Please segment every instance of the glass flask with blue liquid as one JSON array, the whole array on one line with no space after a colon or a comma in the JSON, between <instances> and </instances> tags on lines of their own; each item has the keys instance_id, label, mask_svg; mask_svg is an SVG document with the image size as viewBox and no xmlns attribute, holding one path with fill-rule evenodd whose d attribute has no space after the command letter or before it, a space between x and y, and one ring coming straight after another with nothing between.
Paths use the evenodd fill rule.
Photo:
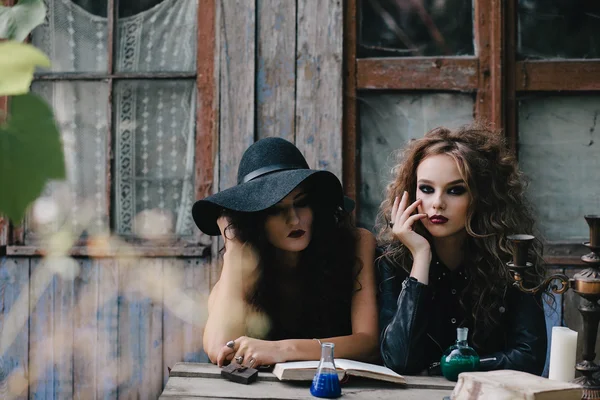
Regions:
<instances>
[{"instance_id":1,"label":"glass flask with blue liquid","mask_svg":"<svg viewBox=\"0 0 600 400\"><path fill-rule=\"evenodd\" d=\"M449 347L441 357L440 364L443 376L450 381L457 381L459 374L463 372L471 372L479 370L480 358L473 348L469 346L467 340L468 332L468 328L457 328L457 339L456 344Z\"/></svg>"},{"instance_id":2,"label":"glass flask with blue liquid","mask_svg":"<svg viewBox=\"0 0 600 400\"><path fill-rule=\"evenodd\" d=\"M310 388L310 392L313 396L323 398L336 398L341 396L341 389L339 380L334 361L334 349L335 345L333 343L325 342L321 344L321 356L319 365L314 377Z\"/></svg>"}]
</instances>

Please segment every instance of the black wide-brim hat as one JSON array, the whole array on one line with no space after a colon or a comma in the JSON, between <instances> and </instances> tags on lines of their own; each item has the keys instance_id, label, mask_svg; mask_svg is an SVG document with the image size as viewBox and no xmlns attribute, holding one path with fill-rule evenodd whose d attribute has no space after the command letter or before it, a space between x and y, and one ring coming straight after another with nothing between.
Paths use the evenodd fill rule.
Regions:
<instances>
[{"instance_id":1,"label":"black wide-brim hat","mask_svg":"<svg viewBox=\"0 0 600 400\"><path fill-rule=\"evenodd\" d=\"M205 198L196 202L192 209L194 221L201 231L208 235L220 235L220 231L216 221L221 216L224 209L240 212L256 212L265 210L282 200L299 185L306 181L311 183L311 192L316 194L322 202L335 208L340 207L348 212L352 211L354 204L352 200L344 197L340 181L333 173L323 170L316 170L310 169L304 157L296 146L282 138L271 137L259 140L249 147L242 157L238 170L237 185Z\"/></svg>"}]
</instances>

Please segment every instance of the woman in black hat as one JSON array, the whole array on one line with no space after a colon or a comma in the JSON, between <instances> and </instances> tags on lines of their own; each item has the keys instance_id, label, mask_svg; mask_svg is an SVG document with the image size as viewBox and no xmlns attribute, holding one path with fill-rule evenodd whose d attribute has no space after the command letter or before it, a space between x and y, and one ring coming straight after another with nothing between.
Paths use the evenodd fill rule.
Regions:
<instances>
[{"instance_id":1,"label":"woman in black hat","mask_svg":"<svg viewBox=\"0 0 600 400\"><path fill-rule=\"evenodd\" d=\"M240 162L237 185L195 203L192 214L196 223L205 234L224 236L225 246L221 277L210 294L208 306L209 314L204 333L204 348L211 360L219 365L233 361L252 367L294 360L318 360L321 354L320 343L324 340L335 343L335 357L370 361L377 358L378 334L376 301L373 264L375 241L370 232L354 227L350 213L354 203L343 196L341 184L335 175L329 172L310 169L300 151L292 144L282 138L267 138L258 141L247 149Z\"/></svg>"}]
</instances>

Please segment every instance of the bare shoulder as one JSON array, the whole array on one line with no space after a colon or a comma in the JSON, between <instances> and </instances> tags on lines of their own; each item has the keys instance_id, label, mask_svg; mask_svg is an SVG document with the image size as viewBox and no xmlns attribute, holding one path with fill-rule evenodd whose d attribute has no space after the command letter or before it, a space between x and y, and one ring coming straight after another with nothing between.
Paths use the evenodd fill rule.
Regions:
<instances>
[{"instance_id":1,"label":"bare shoulder","mask_svg":"<svg viewBox=\"0 0 600 400\"><path fill-rule=\"evenodd\" d=\"M374 235L369 231L363 228L358 228L357 256L362 259L364 264L368 260L372 260L375 254L376 242ZM372 265L372 261L370 262Z\"/></svg>"},{"instance_id":2,"label":"bare shoulder","mask_svg":"<svg viewBox=\"0 0 600 400\"><path fill-rule=\"evenodd\" d=\"M372 281L373 277L374 261L376 242L374 235L369 231L362 228L358 228L358 234L357 257L361 260L358 267L359 280L363 284ZM371 286L370 282L367 286Z\"/></svg>"}]
</instances>

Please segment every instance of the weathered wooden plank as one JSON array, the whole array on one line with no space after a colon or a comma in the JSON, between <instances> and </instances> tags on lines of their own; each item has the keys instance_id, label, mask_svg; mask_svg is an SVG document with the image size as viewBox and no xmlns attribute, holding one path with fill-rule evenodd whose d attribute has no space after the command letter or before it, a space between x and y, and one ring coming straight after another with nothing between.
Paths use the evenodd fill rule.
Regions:
<instances>
[{"instance_id":1,"label":"weathered wooden plank","mask_svg":"<svg viewBox=\"0 0 600 400\"><path fill-rule=\"evenodd\" d=\"M173 368L170 374L171 378L177 377L192 378L201 378L221 379L220 374L220 369L211 364L189 363L177 363ZM453 389L454 383L449 381L442 377L412 376L406 376L408 388L429 389ZM265 372L259 371L259 380L267 382L279 382L278 378L270 372ZM392 384L388 386L398 389L403 389L405 387ZM372 381L361 381L373 384L382 383L372 379ZM302 385L302 383L295 382L298 385ZM282 386L288 383L281 383ZM387 385L387 382L381 385Z\"/></svg>"},{"instance_id":2,"label":"weathered wooden plank","mask_svg":"<svg viewBox=\"0 0 600 400\"><path fill-rule=\"evenodd\" d=\"M505 119L504 132L508 142L509 148L513 151L514 155L518 157L519 130L518 125L518 107L515 88L516 86L516 51L510 51L509 49L517 49L518 0L507 0L504 5L504 17L505 21L504 34L504 47L508 50L504 54L503 64L504 90L503 102Z\"/></svg>"},{"instance_id":3,"label":"weathered wooden plank","mask_svg":"<svg viewBox=\"0 0 600 400\"><path fill-rule=\"evenodd\" d=\"M163 380L165 385L169 376L167 367L172 367L177 363L182 361L199 362L207 361L202 349L203 328L205 324L207 297L208 299L210 276L210 260L200 259L185 260L177 259L172 259L164 261L164 311L163 322L164 328L163 363L165 367L163 373Z\"/></svg>"},{"instance_id":4,"label":"weathered wooden plank","mask_svg":"<svg viewBox=\"0 0 600 400\"><path fill-rule=\"evenodd\" d=\"M517 91L587 91L600 90L600 64L596 61L573 60L569 61L521 61L516 63L516 82L515 87Z\"/></svg>"},{"instance_id":5,"label":"weathered wooden plank","mask_svg":"<svg viewBox=\"0 0 600 400\"><path fill-rule=\"evenodd\" d=\"M399 90L403 89L418 90L450 90L473 91L477 90L478 84L478 58L470 57L412 57L397 59L357 59L357 89Z\"/></svg>"},{"instance_id":6,"label":"weathered wooden plank","mask_svg":"<svg viewBox=\"0 0 600 400\"><path fill-rule=\"evenodd\" d=\"M310 382L292 384L288 383L267 381L259 381L249 385L241 385L232 383L222 379L202 378L171 377L160 399L224 398L229 399L312 399L309 390ZM433 400L441 399L451 394L452 389L403 388L399 385L387 384L380 382L359 382L346 385L342 389L343 399L363 399L367 398L380 399Z\"/></svg>"},{"instance_id":7,"label":"weathered wooden plank","mask_svg":"<svg viewBox=\"0 0 600 400\"><path fill-rule=\"evenodd\" d=\"M117 398L118 376L118 335L119 329L118 325L119 283L118 265L114 260L107 259L105 260L95 260L94 265L97 272L97 292L98 296L97 307L97 341L95 358L97 375L95 384L97 399L111 400Z\"/></svg>"},{"instance_id":8,"label":"weathered wooden plank","mask_svg":"<svg viewBox=\"0 0 600 400\"><path fill-rule=\"evenodd\" d=\"M218 251L220 245L223 246L223 239L220 237L213 237L211 243L211 249L210 256L211 262L209 271L211 288L217 281L212 279L215 276L219 277L219 266L218 262L219 258ZM219 34L216 35L216 43L215 43L217 54L222 54L222 40L223 24L224 22L222 12L222 1L217 1L216 8L216 30ZM221 163L220 140L216 140L215 147L215 167L213 171L213 190L217 192L220 187L220 167ZM220 105L220 99L222 95L220 91L221 87L218 87L216 103ZM219 57L217 73L220 77L222 65L221 62L221 57ZM220 132L220 119L217 131Z\"/></svg>"},{"instance_id":9,"label":"weathered wooden plank","mask_svg":"<svg viewBox=\"0 0 600 400\"><path fill-rule=\"evenodd\" d=\"M218 102L217 86L218 78L218 62L216 42L217 37L215 20L216 16L216 0L199 0L197 11L198 17L197 57L196 61L197 67L197 104L195 160L195 198L200 199L212 194L213 186L213 177L215 162L215 152L217 148L218 112L217 108Z\"/></svg>"},{"instance_id":10,"label":"weathered wooden plank","mask_svg":"<svg viewBox=\"0 0 600 400\"><path fill-rule=\"evenodd\" d=\"M220 375L221 371L218 367L212 364L207 364L188 362L176 363L171 372L171 377L206 378L221 379ZM455 384L440 376L405 376L407 382L406 387L413 388L442 389L452 389ZM279 382L278 378L270 372L259 371L259 377L260 381L264 381ZM360 382L378 383L384 385L389 384L374 380L361 380ZM405 387L390 383L389 387L401 388Z\"/></svg>"},{"instance_id":11,"label":"weathered wooden plank","mask_svg":"<svg viewBox=\"0 0 600 400\"><path fill-rule=\"evenodd\" d=\"M7 378L7 393L0 393L0 397L4 396L17 399L26 399L28 395L28 379L27 375L29 366L28 360L29 342L29 259L16 258L0 258L0 355L4 361L0 367Z\"/></svg>"},{"instance_id":12,"label":"weathered wooden plank","mask_svg":"<svg viewBox=\"0 0 600 400\"><path fill-rule=\"evenodd\" d=\"M344 49L344 67L343 98L342 97L343 108L343 185L346 195L353 199L357 200L357 187L359 184L358 177L360 177L360 164L358 148L358 116L357 93L357 81L356 77L357 69L356 57L357 53L357 16L358 0L346 0L344 10L344 37L343 41ZM359 214L360 205L357 201L355 209L355 215Z\"/></svg>"},{"instance_id":13,"label":"weathered wooden plank","mask_svg":"<svg viewBox=\"0 0 600 400\"><path fill-rule=\"evenodd\" d=\"M31 259L31 271L29 301L30 316L29 375L29 382L30 386L29 397L36 399L73 398L73 308L74 302L73 291L74 285L73 280L78 272L78 265L72 258L55 258Z\"/></svg>"},{"instance_id":14,"label":"weathered wooden plank","mask_svg":"<svg viewBox=\"0 0 600 400\"><path fill-rule=\"evenodd\" d=\"M210 283L211 272L210 267L211 263L211 259L195 259L193 260L188 260L185 265L185 283L184 290L194 302L194 306L192 314L190 327L183 332L183 360L190 362L209 362L208 357L204 351L202 342L204 329L208 313L208 298L211 288Z\"/></svg>"},{"instance_id":15,"label":"weathered wooden plank","mask_svg":"<svg viewBox=\"0 0 600 400\"><path fill-rule=\"evenodd\" d=\"M146 361L144 365L144 374L142 383L141 398L155 398L160 395L163 385L162 378L164 369L163 364L163 304L164 300L163 281L163 260L158 259L154 259L147 266L142 264L143 273L147 273L150 280L146 282L144 288L151 302L151 309L150 320L146 322L146 328L150 335L146 344Z\"/></svg>"},{"instance_id":16,"label":"weathered wooden plank","mask_svg":"<svg viewBox=\"0 0 600 400\"><path fill-rule=\"evenodd\" d=\"M255 22L256 5L255 0L220 0L221 63L220 96L220 142L219 153L226 156L219 159L220 164L219 185L220 190L233 186L236 182L238 164L245 149L254 142L255 112L255 33L256 29Z\"/></svg>"},{"instance_id":17,"label":"weathered wooden plank","mask_svg":"<svg viewBox=\"0 0 600 400\"><path fill-rule=\"evenodd\" d=\"M256 103L256 115L257 139L272 136L278 136L293 142L295 137L295 96L296 74L296 2L287 0L257 0L257 30Z\"/></svg>"},{"instance_id":18,"label":"weathered wooden plank","mask_svg":"<svg viewBox=\"0 0 600 400\"><path fill-rule=\"evenodd\" d=\"M139 259L128 261L119 261L120 286L122 297L119 306L119 365L118 369L119 387L119 398L156 398L160 393L162 386L163 351L162 334L162 313L163 291L162 279L163 275L162 260L158 259Z\"/></svg>"},{"instance_id":19,"label":"weathered wooden plank","mask_svg":"<svg viewBox=\"0 0 600 400\"><path fill-rule=\"evenodd\" d=\"M96 399L97 369L97 356L104 358L97 350L98 342L97 337L98 323L97 312L99 307L98 302L98 264L91 259L79 260L80 273L75 282L75 297L73 337L74 352L73 357L73 392L74 398L83 399Z\"/></svg>"},{"instance_id":20,"label":"weathered wooden plank","mask_svg":"<svg viewBox=\"0 0 600 400\"><path fill-rule=\"evenodd\" d=\"M475 9L475 40L477 47L477 54L479 59L478 88L475 106L475 117L490 121L496 129L502 129L504 122L502 97L503 85L502 66L503 44L503 28L504 8L501 0L478 0L474 1Z\"/></svg>"},{"instance_id":21,"label":"weathered wooden plank","mask_svg":"<svg viewBox=\"0 0 600 400\"><path fill-rule=\"evenodd\" d=\"M54 397L61 399L68 399L73 398L73 351L74 337L73 333L74 321L74 274L78 272L76 268L77 266L76 262L70 258L66 258L59 260L52 260L46 259L47 264L56 274L54 278L53 317L54 330L53 334L54 356Z\"/></svg>"},{"instance_id":22,"label":"weathered wooden plank","mask_svg":"<svg viewBox=\"0 0 600 400\"><path fill-rule=\"evenodd\" d=\"M166 367L163 373L163 383L166 384L168 377L168 372L167 368L173 367L178 362L183 360L183 347L182 338L185 328L185 322L181 320L173 309L179 307L180 293L183 289L184 269L184 260L178 259L169 259L164 261L164 279L165 283L164 292L164 301L163 305L164 309L163 320L164 331L163 346L163 363Z\"/></svg>"},{"instance_id":23,"label":"weathered wooden plank","mask_svg":"<svg viewBox=\"0 0 600 400\"><path fill-rule=\"evenodd\" d=\"M342 82L343 24L343 9L341 0L315 2L310 0L298 0L297 28L296 127L296 144L306 157L309 165L314 168L327 169L342 178Z\"/></svg>"},{"instance_id":24,"label":"weathered wooden plank","mask_svg":"<svg viewBox=\"0 0 600 400\"><path fill-rule=\"evenodd\" d=\"M220 369L215 368L215 366L211 364L206 364L191 362L179 362L174 365L170 373L170 377L206 378L220 379ZM278 379L273 373L260 371L258 377L262 381L268 381L277 382Z\"/></svg>"},{"instance_id":25,"label":"weathered wooden plank","mask_svg":"<svg viewBox=\"0 0 600 400\"><path fill-rule=\"evenodd\" d=\"M54 351L54 345L53 341L54 333L53 319L55 315L54 308L55 304L54 277L47 267L43 263L43 259L31 259L30 298L30 325L29 332L30 336L29 359L29 399L54 399L55 386Z\"/></svg>"}]
</instances>

